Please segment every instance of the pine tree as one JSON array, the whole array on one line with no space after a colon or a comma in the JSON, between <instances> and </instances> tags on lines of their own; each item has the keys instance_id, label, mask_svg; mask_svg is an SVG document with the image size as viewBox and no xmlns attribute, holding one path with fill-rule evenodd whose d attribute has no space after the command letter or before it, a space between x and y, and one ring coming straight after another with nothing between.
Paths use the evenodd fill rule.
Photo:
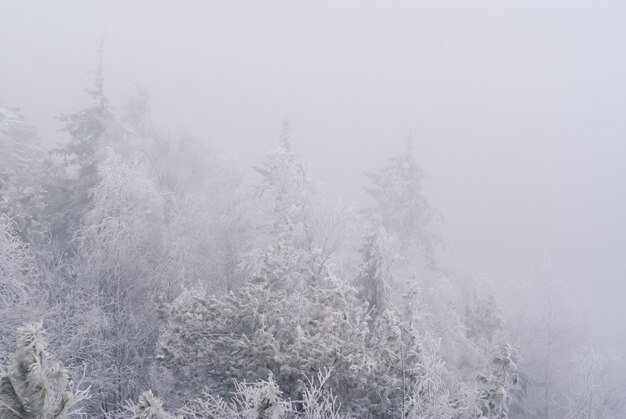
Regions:
<instances>
[{"instance_id":1,"label":"pine tree","mask_svg":"<svg viewBox=\"0 0 626 419\"><path fill-rule=\"evenodd\" d=\"M368 173L367 175L373 185L366 190L374 199L377 206L369 211L379 215L383 226L389 234L398 237L403 251L414 249L430 264L434 264L434 252L439 239L432 230L432 224L440 218L438 212L433 209L424 196L422 185L426 177L425 173L417 164L412 154L411 140L405 152L392 158L389 165L375 173Z\"/></svg>"},{"instance_id":2,"label":"pine tree","mask_svg":"<svg viewBox=\"0 0 626 419\"><path fill-rule=\"evenodd\" d=\"M46 349L46 341L41 323L35 323L18 328L17 339L17 349L13 357L11 365L0 379L0 418L7 419L60 419L71 416L71 408L79 400L85 397L85 393L79 392L73 392L69 389L67 373L59 364L52 360Z\"/></svg>"},{"instance_id":3,"label":"pine tree","mask_svg":"<svg viewBox=\"0 0 626 419\"><path fill-rule=\"evenodd\" d=\"M105 146L115 118L114 112L109 104L104 91L103 60L103 42L98 50L99 54L94 88L85 90L91 100L91 104L85 108L71 114L61 114L59 118L64 125L63 130L70 135L68 143L57 148L54 152L62 157L68 173L63 180L64 185L57 185L53 192L56 196L50 196L54 206L52 210L58 215L52 228L53 234L64 242L69 240L80 219L86 213L90 199L90 192L100 180L97 167L106 152Z\"/></svg>"},{"instance_id":4,"label":"pine tree","mask_svg":"<svg viewBox=\"0 0 626 419\"><path fill-rule=\"evenodd\" d=\"M104 92L103 59L103 43L100 43L99 53L96 74L95 85L93 89L85 89L91 100L91 105L72 114L62 114L59 118L64 124L64 129L70 136L70 142L57 150L65 159L67 165L78 167L78 175L83 195L97 182L98 177L97 170L99 148L103 141L112 113Z\"/></svg>"},{"instance_id":5,"label":"pine tree","mask_svg":"<svg viewBox=\"0 0 626 419\"><path fill-rule=\"evenodd\" d=\"M260 181L255 187L253 193L254 204L258 215L255 227L257 234L251 250L243 255L243 264L248 272L254 277L262 276L264 271L278 267L286 271L293 270L311 269L306 263L316 251L313 247L313 238L312 226L314 217L313 210L313 198L315 194L315 188L312 181L309 177L304 163L291 149L287 131L281 135L281 147L268 153L261 166L254 169L261 175ZM321 265L314 268L314 270L321 270Z\"/></svg>"},{"instance_id":6,"label":"pine tree","mask_svg":"<svg viewBox=\"0 0 626 419\"><path fill-rule=\"evenodd\" d=\"M31 243L41 241L46 232L46 224L43 218L43 211L45 204L43 187L46 176L46 156L37 136L35 128L27 124L19 109L10 107L0 107L0 214L5 214L11 217L15 225L15 229L23 241Z\"/></svg>"},{"instance_id":7,"label":"pine tree","mask_svg":"<svg viewBox=\"0 0 626 419\"><path fill-rule=\"evenodd\" d=\"M312 199L315 194L315 187L308 175L306 165L291 149L288 134L288 128L285 128L286 132L281 135L281 147L269 153L263 161L261 167L254 168L261 176L261 180L255 191L264 215L262 229L267 233L273 236L281 235L284 239L288 237L293 245L304 248L310 248L311 236Z\"/></svg>"},{"instance_id":8,"label":"pine tree","mask_svg":"<svg viewBox=\"0 0 626 419\"><path fill-rule=\"evenodd\" d=\"M359 291L360 296L368 303L369 309L379 313L389 307L389 294L393 279L393 271L395 259L396 243L394 239L388 237L384 228L377 221L373 222L367 235L363 246L360 251L362 259L361 270L356 280L356 287Z\"/></svg>"}]
</instances>

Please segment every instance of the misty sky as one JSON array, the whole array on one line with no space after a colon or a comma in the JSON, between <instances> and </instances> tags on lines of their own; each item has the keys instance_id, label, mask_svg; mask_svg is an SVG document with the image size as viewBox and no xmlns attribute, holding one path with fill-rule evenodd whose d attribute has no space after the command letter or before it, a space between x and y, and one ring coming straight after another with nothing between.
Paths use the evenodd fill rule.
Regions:
<instances>
[{"instance_id":1,"label":"misty sky","mask_svg":"<svg viewBox=\"0 0 626 419\"><path fill-rule=\"evenodd\" d=\"M312 176L329 199L363 202L364 171L383 166L388 158L404 149L407 136L412 132L418 161L433 179L427 195L447 218L444 234L457 265L469 274L485 276L504 288L522 281L545 254L550 259L553 273L568 287L580 286L589 298L602 329L615 331L625 348L624 317L626 226L626 117L626 3L615 1L346 1L183 1L52 1L28 2L0 0L0 104L19 106L48 146L65 139L55 115L76 110L88 102L83 89L92 85L99 40L105 35L105 90L117 104L138 85L148 87L156 126L173 135L188 130L236 156L245 168L259 163L264 153L277 145L282 119L287 115L292 125L294 146L311 165Z\"/></svg>"}]
</instances>

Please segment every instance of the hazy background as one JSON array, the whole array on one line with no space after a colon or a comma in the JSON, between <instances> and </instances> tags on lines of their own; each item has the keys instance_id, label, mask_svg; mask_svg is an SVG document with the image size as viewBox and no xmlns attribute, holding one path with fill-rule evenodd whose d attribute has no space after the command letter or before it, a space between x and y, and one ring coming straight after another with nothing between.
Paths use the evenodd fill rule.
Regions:
<instances>
[{"instance_id":1,"label":"hazy background","mask_svg":"<svg viewBox=\"0 0 626 419\"><path fill-rule=\"evenodd\" d=\"M626 117L626 3L615 1L361 1L182 1L77 1L33 2L0 0L0 103L19 106L48 146L65 139L55 118L60 111L71 112L88 103L83 89L92 86L98 43L106 34L104 71L106 92L118 105L138 84L149 88L154 120L163 131L175 134L186 129L234 154L245 168L258 164L266 151L276 146L284 115L291 121L294 146L311 165L312 175L329 199L363 203L364 171L378 168L405 147L406 137L412 132L417 159L433 179L427 190L430 201L444 213L448 224L442 229L457 268L470 275L486 277L502 289L520 285L546 257L564 292L579 289L603 333L626 349L624 325L626 222Z\"/></svg>"}]
</instances>

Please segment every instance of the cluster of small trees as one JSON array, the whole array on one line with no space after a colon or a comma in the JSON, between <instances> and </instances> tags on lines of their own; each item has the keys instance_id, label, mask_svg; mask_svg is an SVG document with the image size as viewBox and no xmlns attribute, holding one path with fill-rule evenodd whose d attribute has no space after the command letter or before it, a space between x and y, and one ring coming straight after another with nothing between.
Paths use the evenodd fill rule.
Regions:
<instances>
[{"instance_id":1,"label":"cluster of small trees","mask_svg":"<svg viewBox=\"0 0 626 419\"><path fill-rule=\"evenodd\" d=\"M90 398L89 389L79 389L80 383L69 381L67 371L47 352L47 343L41 323L33 323L17 328L17 348L6 371L0 377L0 417L7 419L49 419L85 416L80 404ZM332 394L321 390L332 372L320 372L309 381L300 398L295 403L281 399L281 391L270 374L267 380L262 380L252 383L235 383L235 390L230 401L226 401L220 397L206 394L180 409L178 416L171 415L164 410L162 401L148 391L142 392L136 403L128 401L122 409L102 413L108 418L131 419L167 419L175 417L229 419L279 419L291 414L308 419L342 419L346 417L337 412L338 406Z\"/></svg>"},{"instance_id":2,"label":"cluster of small trees","mask_svg":"<svg viewBox=\"0 0 626 419\"><path fill-rule=\"evenodd\" d=\"M422 192L424 173L416 163L410 146L379 171L368 175L374 206L361 210L323 207L303 160L292 150L287 129L257 170L259 180L247 186L232 161L187 134L177 139L164 138L153 127L145 94L139 94L121 109L108 103L99 74L89 107L61 117L70 139L51 154L40 148L35 132L13 108L0 109L0 361L7 366L0 385L0 418L49 418L75 415L144 418L343 418L502 418L529 415L540 417L540 403L529 399L535 378L526 373L492 298L482 298L441 267L436 256L441 240L434 232L440 216L428 203ZM598 379L587 374L595 355L576 358L585 373L575 383L593 380L594 394L604 394L606 403L588 399L582 383L573 388L567 409L574 412L619 411L623 402ZM66 369L49 360L40 324L19 328L16 348L10 336L17 326L42 319L50 340L50 348Z\"/></svg>"}]
</instances>

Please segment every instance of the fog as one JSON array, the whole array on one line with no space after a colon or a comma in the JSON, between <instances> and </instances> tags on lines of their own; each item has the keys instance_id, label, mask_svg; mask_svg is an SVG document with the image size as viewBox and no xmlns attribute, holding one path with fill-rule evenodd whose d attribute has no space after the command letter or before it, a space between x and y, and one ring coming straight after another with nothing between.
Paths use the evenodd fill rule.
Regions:
<instances>
[{"instance_id":1,"label":"fog","mask_svg":"<svg viewBox=\"0 0 626 419\"><path fill-rule=\"evenodd\" d=\"M103 57L104 89L112 102L120 103L140 86L148 90L153 121L160 131L174 136L187 131L233 155L244 170L245 181L253 182L265 152L277 146L283 119L290 121L292 146L310 166L310 174L326 201L368 206L366 172L386 165L389 158L403 151L410 136L416 161L429 175L425 193L431 205L442 212L446 222L438 228L447 246L441 257L457 275L487 284L504 301L517 289L547 269L569 301L590 321L597 340L610 343L626 355L624 320L626 215L626 126L624 115L626 108L626 5L615 1L491 1L469 2L444 0L435 2L317 1L216 2L210 1L0 2L0 104L18 106L48 148L68 140L57 115L83 108L89 101L83 90L93 85L100 41L104 38Z\"/></svg>"}]
</instances>

